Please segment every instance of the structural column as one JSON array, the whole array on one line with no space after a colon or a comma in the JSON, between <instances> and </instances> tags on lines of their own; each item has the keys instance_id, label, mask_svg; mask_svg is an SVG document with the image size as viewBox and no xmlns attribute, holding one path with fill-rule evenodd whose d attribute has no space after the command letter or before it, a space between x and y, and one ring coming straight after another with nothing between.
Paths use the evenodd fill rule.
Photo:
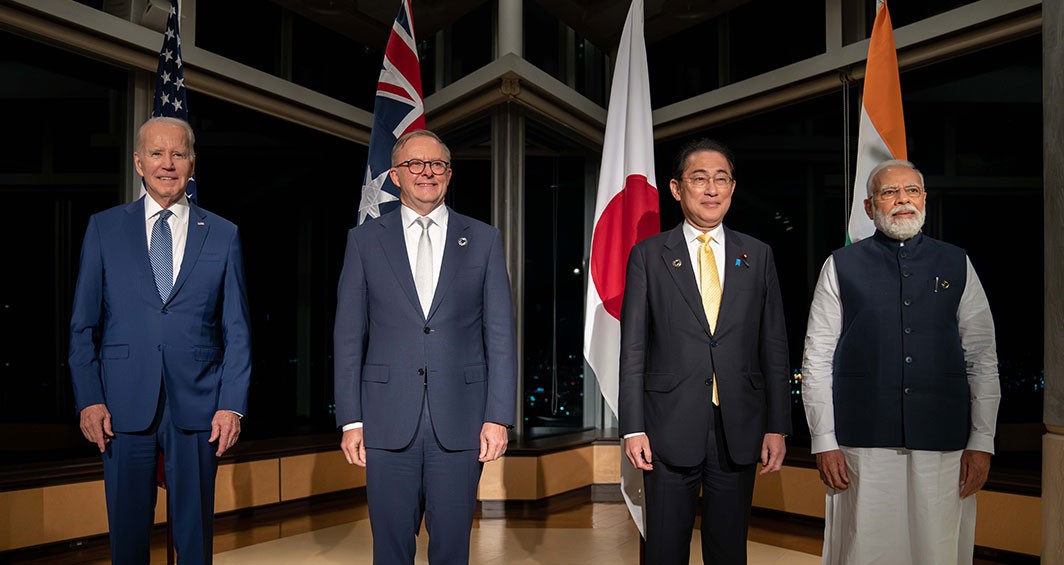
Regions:
<instances>
[{"instance_id":1,"label":"structural column","mask_svg":"<svg viewBox=\"0 0 1064 565\"><path fill-rule=\"evenodd\" d=\"M1064 129L1064 1L1042 2L1043 85L1044 209L1044 295L1045 307L1044 330L1044 375L1045 379L1044 422L1048 431L1043 440L1042 492L1043 521L1041 558L1043 563L1064 563L1064 483L1064 143L1060 134Z\"/></svg>"},{"instance_id":2,"label":"structural column","mask_svg":"<svg viewBox=\"0 0 1064 565\"><path fill-rule=\"evenodd\" d=\"M519 56L523 56L523 0L498 0L497 21L497 47L496 58L500 58L508 53L512 53Z\"/></svg>"},{"instance_id":3,"label":"structural column","mask_svg":"<svg viewBox=\"0 0 1064 565\"><path fill-rule=\"evenodd\" d=\"M524 337L523 333L524 255L524 140L525 135L523 113L515 102L505 102L495 107L491 123L491 148L493 187L492 194L492 224L501 231L513 295L516 331L516 350L518 362L518 388L516 396L516 433L519 439L523 433L523 381ZM505 83L516 89L516 84Z\"/></svg>"}]
</instances>

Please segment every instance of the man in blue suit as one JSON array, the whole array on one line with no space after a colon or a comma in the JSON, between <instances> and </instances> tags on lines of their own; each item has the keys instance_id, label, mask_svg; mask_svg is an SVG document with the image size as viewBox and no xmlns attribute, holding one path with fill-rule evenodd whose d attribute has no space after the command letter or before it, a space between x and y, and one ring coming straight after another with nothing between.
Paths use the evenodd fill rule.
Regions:
<instances>
[{"instance_id":1,"label":"man in blue suit","mask_svg":"<svg viewBox=\"0 0 1064 565\"><path fill-rule=\"evenodd\" d=\"M143 176L147 196L91 216L85 235L71 319L70 367L82 432L102 453L112 558L113 563L148 564L154 515L157 452L162 451L177 554L181 564L211 563L216 460L237 441L246 403L251 366L248 315L241 251L236 225L189 203L184 191L195 165L194 134L188 124L175 118L152 118L139 129L134 160L137 172Z\"/></svg>"},{"instance_id":2,"label":"man in blue suit","mask_svg":"<svg viewBox=\"0 0 1064 565\"><path fill-rule=\"evenodd\" d=\"M449 149L434 133L422 129L400 137L392 152L391 180L400 188L401 208L350 230L339 288L334 338L336 421L343 428L342 449L349 463L365 466L375 564L411 564L416 550L415 538L424 515L429 537L429 561L434 564L468 563L469 539L482 463L500 458L507 446L507 430L514 422L516 382L515 336L511 293L500 234L495 228L451 210L443 204L451 174Z\"/></svg>"}]
</instances>

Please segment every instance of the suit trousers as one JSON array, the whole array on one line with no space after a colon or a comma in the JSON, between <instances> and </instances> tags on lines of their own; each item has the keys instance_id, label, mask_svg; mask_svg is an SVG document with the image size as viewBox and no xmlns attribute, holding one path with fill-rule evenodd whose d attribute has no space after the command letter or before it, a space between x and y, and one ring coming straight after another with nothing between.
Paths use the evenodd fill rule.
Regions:
<instances>
[{"instance_id":1,"label":"suit trousers","mask_svg":"<svg viewBox=\"0 0 1064 565\"><path fill-rule=\"evenodd\" d=\"M182 565L208 564L212 562L213 522L216 472L218 463L214 448L209 444L210 431L190 431L179 429L173 423L164 390L154 421L147 431L134 433L116 433L102 455L112 563L117 564L142 565L150 562L150 540L154 522L154 511L157 495L157 453L162 450L167 488L167 500L172 522L177 558Z\"/></svg>"},{"instance_id":2,"label":"suit trousers","mask_svg":"<svg viewBox=\"0 0 1064 565\"><path fill-rule=\"evenodd\" d=\"M366 458L367 497L373 540L374 565L408 565L413 563L416 550L416 539L423 517L429 537L428 558L431 565L455 565L469 563L469 540L475 508L477 489L482 469L478 450L447 451L436 438L426 395L417 429L412 442L401 450L367 449ZM372 428L367 426L366 433L373 433Z\"/></svg>"},{"instance_id":3,"label":"suit trousers","mask_svg":"<svg viewBox=\"0 0 1064 565\"><path fill-rule=\"evenodd\" d=\"M738 465L729 460L719 407L710 405L713 414L706 439L706 456L700 465L692 467L672 466L658 459L653 462L654 470L644 473L646 508L646 537L645 556L647 565L688 565L690 556L690 544L699 493L701 489L701 540L703 564L745 564L747 560L747 535L755 475L756 464Z\"/></svg>"}]
</instances>

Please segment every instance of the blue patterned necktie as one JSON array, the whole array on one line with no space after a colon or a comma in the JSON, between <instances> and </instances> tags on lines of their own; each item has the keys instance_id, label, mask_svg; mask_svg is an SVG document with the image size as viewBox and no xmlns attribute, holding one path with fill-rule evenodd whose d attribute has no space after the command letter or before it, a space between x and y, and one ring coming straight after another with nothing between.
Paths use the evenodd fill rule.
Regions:
<instances>
[{"instance_id":1,"label":"blue patterned necktie","mask_svg":"<svg viewBox=\"0 0 1064 565\"><path fill-rule=\"evenodd\" d=\"M165 303L170 296L173 285L173 241L171 228L167 220L173 215L172 211L164 209L158 213L158 219L152 229L150 244L149 255L158 292L161 300Z\"/></svg>"}]
</instances>

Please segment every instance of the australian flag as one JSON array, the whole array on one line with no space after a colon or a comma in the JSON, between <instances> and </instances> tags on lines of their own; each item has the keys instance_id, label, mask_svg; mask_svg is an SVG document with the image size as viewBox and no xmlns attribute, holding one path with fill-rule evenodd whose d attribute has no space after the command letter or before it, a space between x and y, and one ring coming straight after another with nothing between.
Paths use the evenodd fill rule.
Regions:
<instances>
[{"instance_id":1,"label":"australian flag","mask_svg":"<svg viewBox=\"0 0 1064 565\"><path fill-rule=\"evenodd\" d=\"M179 26L178 0L171 0L171 6L160 52L157 73L152 115L154 117L173 117L188 121L188 107L183 75ZM197 196L196 181L194 177L189 180L186 190L189 199L195 203Z\"/></svg>"},{"instance_id":2,"label":"australian flag","mask_svg":"<svg viewBox=\"0 0 1064 565\"><path fill-rule=\"evenodd\" d=\"M398 138L411 131L425 128L419 61L417 53L410 0L402 0L399 12L393 25L387 45L379 79L374 109L374 117L368 154L368 162L363 184L357 223L362 224L367 217L374 218L399 206L399 189L391 181L388 174L391 167L391 151Z\"/></svg>"}]
</instances>

